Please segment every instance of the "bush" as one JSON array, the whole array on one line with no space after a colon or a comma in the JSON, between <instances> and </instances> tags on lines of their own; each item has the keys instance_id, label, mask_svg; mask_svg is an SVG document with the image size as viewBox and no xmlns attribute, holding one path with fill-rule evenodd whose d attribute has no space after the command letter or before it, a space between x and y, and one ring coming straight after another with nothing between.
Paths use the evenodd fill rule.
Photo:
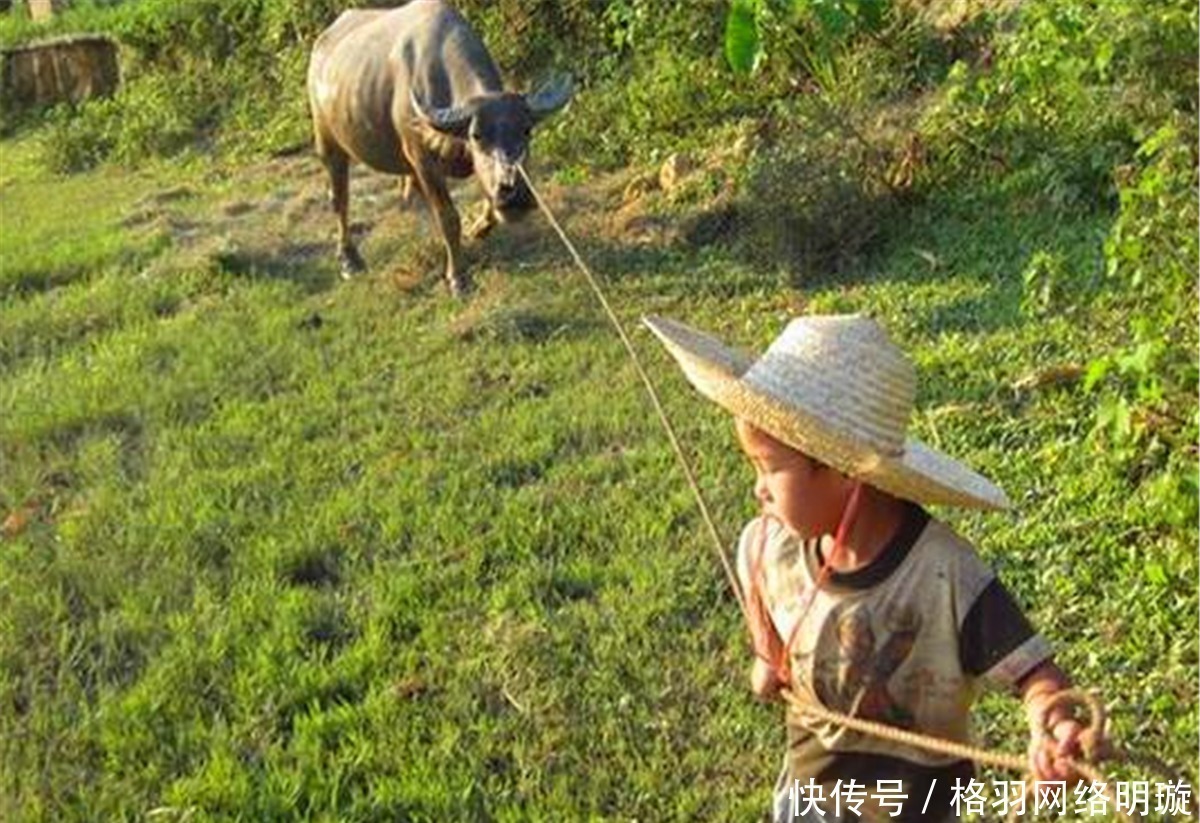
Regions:
<instances>
[{"instance_id":1,"label":"bush","mask_svg":"<svg viewBox=\"0 0 1200 823\"><path fill-rule=\"evenodd\" d=\"M1155 5L1149 14L1144 4L1123 0L1095 4L1072 0L1021 4L1014 17L992 19L992 50L974 65L962 61L953 68L941 102L929 115L923 129L942 180L1003 174L1012 184L1036 193L1054 205L1115 206L1117 192L1111 171L1132 158L1143 124L1160 122L1181 105L1194 111L1196 92L1194 65L1195 19L1189 4L1176 0Z\"/></svg>"},{"instance_id":2,"label":"bush","mask_svg":"<svg viewBox=\"0 0 1200 823\"><path fill-rule=\"evenodd\" d=\"M1194 356L1198 346L1195 312L1198 297L1195 274L1200 255L1195 227L1199 218L1196 195L1198 185L1194 119L1179 115L1146 137L1138 149L1135 163L1120 170L1120 211L1104 244L1107 277L1117 293L1125 295L1135 319L1130 324L1128 347L1099 358L1090 364L1086 386L1097 394L1098 411L1091 439L1117 458L1117 463L1151 491L1156 509L1183 522L1196 522L1196 473L1194 445L1200 435L1194 410L1199 376ZM1177 410L1191 408L1194 413L1181 415Z\"/></svg>"},{"instance_id":3,"label":"bush","mask_svg":"<svg viewBox=\"0 0 1200 823\"><path fill-rule=\"evenodd\" d=\"M84 106L56 114L48 154L56 168L80 168L110 157L119 160L174 152L182 148L176 127L191 122L197 139L244 153L279 150L308 139L309 126L304 81L310 45L344 5L330 0L142 0L135 2L86 3L61 16L49 30L16 27L6 34L14 40L50 31L88 29L110 33L122 44L124 73L133 90L109 106ZM531 86L552 70L572 72L581 91L604 88L603 94L588 96L603 114L575 130L557 119L551 143L578 157L616 163L687 134L696 134L739 102L730 95L717 54L725 0L710 0L682 7L659 0L559 4L545 0L502 0L496 3L465 0L458 5L484 39L509 83L519 88ZM157 91L182 79L194 87L179 102L163 98ZM142 121L155 112L164 116L168 133L155 140ZM63 118L84 117L84 122L67 125ZM393 6L397 2L369 2L367 6ZM127 118L132 133L120 138Z\"/></svg>"},{"instance_id":4,"label":"bush","mask_svg":"<svg viewBox=\"0 0 1200 823\"><path fill-rule=\"evenodd\" d=\"M214 127L222 104L214 89L201 84L199 75L183 71L176 78L156 73L146 74L125 84L113 98L92 100L77 106L61 105L52 112L42 139L43 155L46 166L57 172L66 173L88 169L108 159L132 166L148 157L173 155L190 146Z\"/></svg>"},{"instance_id":5,"label":"bush","mask_svg":"<svg viewBox=\"0 0 1200 823\"><path fill-rule=\"evenodd\" d=\"M42 156L46 167L58 173L70 173L94 167L110 155L115 144L115 132L117 128L117 110L111 100L91 101L78 109L70 106L56 107L47 114L45 128L42 137Z\"/></svg>"}]
</instances>

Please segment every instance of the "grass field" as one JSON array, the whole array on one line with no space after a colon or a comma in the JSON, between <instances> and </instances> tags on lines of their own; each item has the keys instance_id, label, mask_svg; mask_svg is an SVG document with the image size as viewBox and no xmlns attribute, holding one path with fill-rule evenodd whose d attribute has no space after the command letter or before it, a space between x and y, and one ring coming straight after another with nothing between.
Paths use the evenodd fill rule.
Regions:
<instances>
[{"instance_id":1,"label":"grass field","mask_svg":"<svg viewBox=\"0 0 1200 823\"><path fill-rule=\"evenodd\" d=\"M352 208L372 272L348 284L337 279L321 175L311 156L234 167L203 160L52 178L38 167L33 139L0 141L0 767L0 820L752 820L764 810L783 744L779 709L754 703L748 689L749 651L736 609L680 471L619 341L543 220L536 218L472 248L480 290L465 304L450 300L436 275L442 254L420 209L403 211L390 181L358 175ZM724 415L694 395L636 320L646 312L674 315L753 349L767 344L795 312L871 311L915 358L922 382L915 433L992 476L1018 505L1013 515L940 513L979 544L1081 684L1102 694L1120 744L1165 758L1194 781L1197 773L1197 535L1194 507L1165 513L1125 460L1092 435L1097 398L1067 373L1124 346L1135 306L1102 278L1101 245L1113 218L1102 213L1045 210L999 191L955 191L907 208L873 250L837 274L800 279L750 263L725 246L638 242L609 219L624 179L547 182L550 199L598 272L661 390L727 541L751 513L750 479ZM1021 753L1027 740L1017 703L996 694L983 699L978 732L987 744ZM1166 342L1194 345L1195 328L1162 330ZM661 203L665 222L686 209Z\"/></svg>"}]
</instances>

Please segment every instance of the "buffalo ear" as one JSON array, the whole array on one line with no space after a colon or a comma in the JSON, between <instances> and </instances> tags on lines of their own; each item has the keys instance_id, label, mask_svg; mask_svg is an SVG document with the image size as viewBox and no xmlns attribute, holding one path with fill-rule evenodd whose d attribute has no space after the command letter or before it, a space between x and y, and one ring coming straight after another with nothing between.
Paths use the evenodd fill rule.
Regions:
<instances>
[{"instance_id":1,"label":"buffalo ear","mask_svg":"<svg viewBox=\"0 0 1200 823\"><path fill-rule=\"evenodd\" d=\"M427 108L422 102L414 90L410 90L410 102L415 119L428 125L438 131L454 137L462 139L466 137L473 115L471 108L466 106L453 106L445 108Z\"/></svg>"},{"instance_id":2,"label":"buffalo ear","mask_svg":"<svg viewBox=\"0 0 1200 823\"><path fill-rule=\"evenodd\" d=\"M573 93L573 85L572 78L568 75L562 75L544 84L536 91L526 97L526 102L535 121L539 121L565 106L571 100Z\"/></svg>"}]
</instances>

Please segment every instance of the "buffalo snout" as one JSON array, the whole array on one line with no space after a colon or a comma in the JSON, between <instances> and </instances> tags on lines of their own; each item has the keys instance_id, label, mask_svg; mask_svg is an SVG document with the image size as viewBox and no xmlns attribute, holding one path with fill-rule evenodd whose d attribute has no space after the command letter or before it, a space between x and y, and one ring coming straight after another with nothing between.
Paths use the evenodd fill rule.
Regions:
<instances>
[{"instance_id":1,"label":"buffalo snout","mask_svg":"<svg viewBox=\"0 0 1200 823\"><path fill-rule=\"evenodd\" d=\"M524 216L536 206L536 201L527 185L522 181L512 185L506 185L499 187L493 202L496 209L504 219L518 219Z\"/></svg>"}]
</instances>

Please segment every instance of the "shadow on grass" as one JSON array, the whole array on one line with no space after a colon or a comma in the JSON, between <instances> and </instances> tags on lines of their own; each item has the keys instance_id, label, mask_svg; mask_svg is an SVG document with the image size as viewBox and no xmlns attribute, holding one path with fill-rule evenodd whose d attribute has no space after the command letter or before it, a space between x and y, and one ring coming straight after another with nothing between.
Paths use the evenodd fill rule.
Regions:
<instances>
[{"instance_id":1,"label":"shadow on grass","mask_svg":"<svg viewBox=\"0 0 1200 823\"><path fill-rule=\"evenodd\" d=\"M1103 270L1102 241L1112 218L1082 211L1045 212L1034 205L998 193L961 191L938 199L909 199L859 204L877 222L840 246L827 238L843 237L854 221L841 215L828 224L791 219L766 205L720 204L676 218L679 228L670 242L651 244L589 238L580 251L606 281L655 280L656 290L713 299L734 299L782 285L805 293L840 292L848 295L845 310L862 310L860 287L901 283L915 290L953 280L983 289L944 302L925 313L920 327L937 332L992 332L1029 322L1025 307L1032 301L1047 302L1038 294L1052 292L1059 306L1087 303L1098 295Z\"/></svg>"},{"instance_id":2,"label":"shadow on grass","mask_svg":"<svg viewBox=\"0 0 1200 823\"><path fill-rule=\"evenodd\" d=\"M286 281L296 284L308 295L328 291L342 280L335 270L333 244L309 242L304 243L288 243L277 249L239 247L220 251L213 254L213 261L223 272L239 277Z\"/></svg>"},{"instance_id":3,"label":"shadow on grass","mask_svg":"<svg viewBox=\"0 0 1200 823\"><path fill-rule=\"evenodd\" d=\"M52 261L14 270L5 271L6 266L0 265L0 300L11 299L24 299L89 280L101 272L117 269L137 270L156 258L165 248L165 244L160 242L143 247L117 250L95 255L83 261L66 263Z\"/></svg>"}]
</instances>

